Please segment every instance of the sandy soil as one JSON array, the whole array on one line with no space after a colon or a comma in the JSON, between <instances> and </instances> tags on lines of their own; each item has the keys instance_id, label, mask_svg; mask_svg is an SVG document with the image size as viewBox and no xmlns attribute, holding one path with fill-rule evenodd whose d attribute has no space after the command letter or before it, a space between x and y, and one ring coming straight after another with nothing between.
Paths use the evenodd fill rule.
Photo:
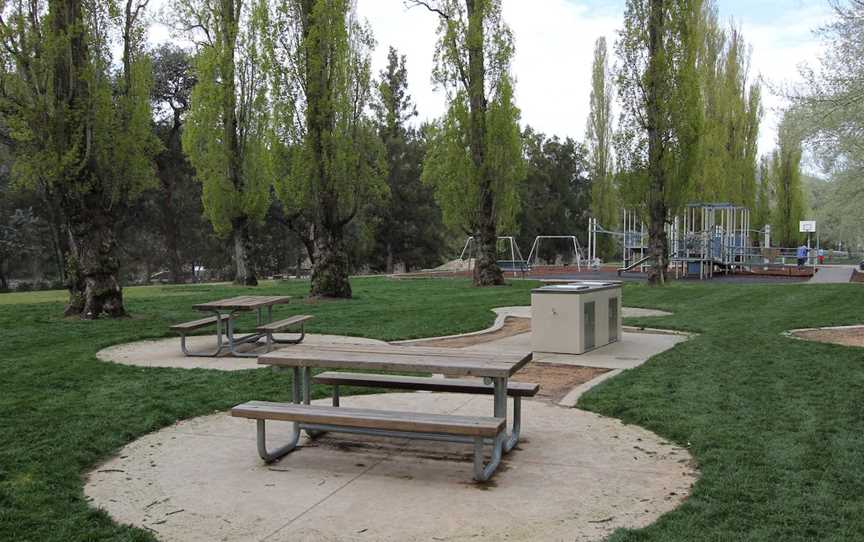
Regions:
<instances>
[{"instance_id":1,"label":"sandy soil","mask_svg":"<svg viewBox=\"0 0 864 542\"><path fill-rule=\"evenodd\" d=\"M794 336L807 340L850 346L864 347L864 326L851 328L827 329L800 331L793 332Z\"/></svg>"},{"instance_id":2,"label":"sandy soil","mask_svg":"<svg viewBox=\"0 0 864 542\"><path fill-rule=\"evenodd\" d=\"M467 336L447 338L436 340L417 342L417 346L460 348L486 343L523 333L530 332L531 328L531 318L506 317L503 327L493 332Z\"/></svg>"},{"instance_id":3,"label":"sandy soil","mask_svg":"<svg viewBox=\"0 0 864 542\"><path fill-rule=\"evenodd\" d=\"M531 363L515 374L511 380L525 382L540 383L540 390L535 398L554 404L557 404L575 387L589 381L602 374L607 373L610 369L548 363Z\"/></svg>"}]
</instances>

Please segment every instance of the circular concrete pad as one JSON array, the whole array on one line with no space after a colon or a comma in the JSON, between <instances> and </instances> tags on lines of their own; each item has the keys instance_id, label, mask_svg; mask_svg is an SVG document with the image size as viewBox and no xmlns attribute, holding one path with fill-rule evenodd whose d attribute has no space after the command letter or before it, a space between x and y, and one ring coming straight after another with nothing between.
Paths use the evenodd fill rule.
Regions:
<instances>
[{"instance_id":1,"label":"circular concrete pad","mask_svg":"<svg viewBox=\"0 0 864 542\"><path fill-rule=\"evenodd\" d=\"M689 454L645 430L586 412L528 400L524 406L523 443L507 457L489 484L473 483L470 445L338 435L326 436L314 441L301 440L302 447L269 467L256 456L255 423L222 413L185 421L144 437L126 446L117 457L91 471L84 491L95 506L105 509L116 521L146 528L164 540L376 541L479 540L599 540L616 528L645 526L678 505L687 495L695 474ZM343 397L344 406L488 416L492 408L490 397L421 392ZM268 423L270 446L278 446L286 437L288 423Z\"/></svg>"},{"instance_id":2,"label":"circular concrete pad","mask_svg":"<svg viewBox=\"0 0 864 542\"><path fill-rule=\"evenodd\" d=\"M219 357L187 357L182 353L179 336L165 339L141 341L116 345L100 350L96 355L99 360L122 364L151 367L194 368L204 368L230 371L261 368L256 359L230 356L227 351ZM373 344L385 344L380 340L332 335L306 334L303 345ZM193 351L213 351L216 345L216 336L194 336L187 339L187 347ZM292 335L275 334L277 338L291 339ZM239 347L247 351L251 344ZM281 349L290 345L276 345Z\"/></svg>"}]
</instances>

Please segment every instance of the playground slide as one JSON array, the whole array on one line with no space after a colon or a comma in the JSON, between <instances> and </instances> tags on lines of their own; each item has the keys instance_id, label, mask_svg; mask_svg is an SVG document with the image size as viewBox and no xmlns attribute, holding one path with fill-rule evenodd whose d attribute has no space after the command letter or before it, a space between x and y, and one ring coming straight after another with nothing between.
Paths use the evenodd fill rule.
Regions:
<instances>
[{"instance_id":1,"label":"playground slide","mask_svg":"<svg viewBox=\"0 0 864 542\"><path fill-rule=\"evenodd\" d=\"M617 272L620 276L621 273L629 271L643 264L647 261L651 259L651 255L644 257L625 267L618 268Z\"/></svg>"}]
</instances>

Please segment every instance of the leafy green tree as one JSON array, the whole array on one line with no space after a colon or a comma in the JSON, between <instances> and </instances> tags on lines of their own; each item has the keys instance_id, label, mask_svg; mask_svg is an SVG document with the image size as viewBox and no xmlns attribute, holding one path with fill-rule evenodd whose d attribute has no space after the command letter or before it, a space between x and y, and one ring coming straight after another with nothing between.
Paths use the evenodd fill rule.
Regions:
<instances>
[{"instance_id":1,"label":"leafy green tree","mask_svg":"<svg viewBox=\"0 0 864 542\"><path fill-rule=\"evenodd\" d=\"M613 132L612 123L613 83L608 63L606 38L602 37L595 42L594 57L592 69L592 88L590 96L590 109L586 137L590 157L591 189L591 212L601 225L607 228L613 228L617 225L618 209L618 201L614 181L612 138ZM612 255L614 249L613 240L605 236L599 240L598 251L606 258Z\"/></svg>"},{"instance_id":2,"label":"leafy green tree","mask_svg":"<svg viewBox=\"0 0 864 542\"><path fill-rule=\"evenodd\" d=\"M770 158L766 155L761 158L759 162L759 170L755 203L752 216L751 228L757 230L762 231L766 225L771 225L771 213L772 191L770 172ZM760 245L762 241L760 238Z\"/></svg>"},{"instance_id":3,"label":"leafy green tree","mask_svg":"<svg viewBox=\"0 0 864 542\"><path fill-rule=\"evenodd\" d=\"M699 32L702 0L627 0L624 27L616 46L620 67L617 84L622 107L620 147L617 156L629 173L624 177L629 198L645 202L645 215L649 237L649 254L653 261L649 276L650 284L664 284L668 265L666 224L681 208L691 194L693 175L699 159L703 112L697 69L697 57L700 39Z\"/></svg>"},{"instance_id":4,"label":"leafy green tree","mask_svg":"<svg viewBox=\"0 0 864 542\"><path fill-rule=\"evenodd\" d=\"M378 132L384 146L388 172L387 181L390 197L374 210L374 236L376 248L371 257L372 265L392 274L395 263L402 263L406 270L439 264L444 247L444 229L440 209L434 200L433 189L421 182L421 168L426 146L421 133L407 126L407 122L417 115L416 108L408 92L406 61L392 46L389 51L387 67L381 72L377 90L377 99L373 104Z\"/></svg>"},{"instance_id":5,"label":"leafy green tree","mask_svg":"<svg viewBox=\"0 0 864 542\"><path fill-rule=\"evenodd\" d=\"M168 270L170 277L160 277L161 281L183 282L189 279L195 262L201 263L208 251L228 249L216 236L202 212L201 184L195 181L193 169L182 149L181 139L190 102L190 97L195 81L190 53L173 45L163 45L152 51L153 85L151 92L154 114L154 130L163 147L155 160L158 183L146 191L126 213L121 222L120 233L126 253L124 271L133 276L143 268L146 281L154 272Z\"/></svg>"},{"instance_id":6,"label":"leafy green tree","mask_svg":"<svg viewBox=\"0 0 864 542\"><path fill-rule=\"evenodd\" d=\"M800 166L802 155L802 134L791 116L786 114L781 122L778 134L778 147L772 154L771 177L775 199L774 211L772 219L772 241L783 247L796 247L802 237L799 231L799 221L804 218L804 202Z\"/></svg>"},{"instance_id":7,"label":"leafy green tree","mask_svg":"<svg viewBox=\"0 0 864 542\"><path fill-rule=\"evenodd\" d=\"M693 193L705 201L720 201L734 203L752 208L755 203L758 131L762 113L759 81L748 82L750 54L739 29L731 26L727 32L719 26L716 3L709 1L703 5L700 21L701 40L697 64L704 105L704 119L701 140L701 155L695 174Z\"/></svg>"},{"instance_id":8,"label":"leafy green tree","mask_svg":"<svg viewBox=\"0 0 864 542\"><path fill-rule=\"evenodd\" d=\"M198 46L194 63L196 80L182 137L183 148L195 170L196 178L202 183L204 212L219 235L232 235L236 284L257 285L256 271L249 256L252 224L263 218L270 204L270 178L266 144L270 121L266 74L263 69L262 22L268 3L262 0L177 0L175 16L178 24Z\"/></svg>"},{"instance_id":9,"label":"leafy green tree","mask_svg":"<svg viewBox=\"0 0 864 542\"><path fill-rule=\"evenodd\" d=\"M550 138L527 127L523 133L526 158L526 179L519 185L521 205L517 221L520 226L518 240L520 248L527 251L537 235L579 235L581 244L586 242L587 222L591 208L593 183L591 160L585 146L569 138L562 140L554 136ZM566 257L572 253L572 247L563 241L544 241L540 246L540 259L551 260L558 256ZM522 256L529 257L526 251Z\"/></svg>"},{"instance_id":10,"label":"leafy green tree","mask_svg":"<svg viewBox=\"0 0 864 542\"><path fill-rule=\"evenodd\" d=\"M864 3L860 0L832 1L836 17L819 31L826 46L818 67L806 66L802 68L803 84L790 92L806 141L830 182L824 186L824 203L817 213L820 231L849 246L861 249L864 245L864 204L864 189L860 180L864 174L864 82L864 69L861 64L864 56Z\"/></svg>"},{"instance_id":11,"label":"leafy green tree","mask_svg":"<svg viewBox=\"0 0 864 542\"><path fill-rule=\"evenodd\" d=\"M288 214L298 212L313 229L314 253L311 292L312 296L351 297L350 264L344 231L365 204L385 195L383 148L367 111L372 97L370 52L374 44L370 29L357 21L352 3L347 0L279 0L269 12L268 27L267 63L274 103L274 127L271 147L274 151L274 169L278 178L276 191Z\"/></svg>"},{"instance_id":12,"label":"leafy green tree","mask_svg":"<svg viewBox=\"0 0 864 542\"><path fill-rule=\"evenodd\" d=\"M70 298L65 314L91 318L126 314L118 274L120 266L115 228L118 214L154 180L152 158L160 146L151 131L150 88L150 64L142 48L144 33L142 21L146 0L87 2L80 0L32 1L0 4L3 78L0 106L14 144L14 176L23 186L47 186L62 204L63 218L69 238ZM113 69L109 34L118 30L123 38L123 53L118 70Z\"/></svg>"},{"instance_id":13,"label":"leafy green tree","mask_svg":"<svg viewBox=\"0 0 864 542\"><path fill-rule=\"evenodd\" d=\"M525 176L522 143L518 124L520 113L515 104L510 66L514 51L512 32L502 19L500 0L440 0L435 3L412 0L410 4L424 7L440 17L433 80L447 91L449 106L446 115L435 125L424 164L423 180L434 187L447 224L474 236L478 249L473 280L476 286L503 284L503 275L497 264L497 237L499 228L510 227L519 209L518 186Z\"/></svg>"},{"instance_id":14,"label":"leafy green tree","mask_svg":"<svg viewBox=\"0 0 864 542\"><path fill-rule=\"evenodd\" d=\"M804 83L789 93L796 106L797 114L806 120L801 124L807 138L832 166L839 161L853 159L859 169L864 162L859 159L864 148L864 68L862 62L864 55L864 0L831 1L837 17L819 31L826 45L819 67L803 66L801 72Z\"/></svg>"}]
</instances>

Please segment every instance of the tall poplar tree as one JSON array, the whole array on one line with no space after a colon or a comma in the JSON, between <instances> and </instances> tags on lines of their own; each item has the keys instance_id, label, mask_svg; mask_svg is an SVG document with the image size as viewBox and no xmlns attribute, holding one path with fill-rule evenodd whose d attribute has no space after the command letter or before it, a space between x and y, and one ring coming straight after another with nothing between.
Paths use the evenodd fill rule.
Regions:
<instances>
[{"instance_id":1,"label":"tall poplar tree","mask_svg":"<svg viewBox=\"0 0 864 542\"><path fill-rule=\"evenodd\" d=\"M267 4L265 0L177 0L176 21L197 44L197 53L194 62L196 82L190 98L190 106L182 139L184 149L203 187L202 196L205 214L219 235L232 235L235 269L235 283L247 285L257 285L257 275L250 257L252 223L263 218L268 208L271 185L265 146L269 125L269 107L261 46L261 20Z\"/></svg>"},{"instance_id":2,"label":"tall poplar tree","mask_svg":"<svg viewBox=\"0 0 864 542\"><path fill-rule=\"evenodd\" d=\"M270 7L268 22L267 63L274 114L271 147L274 153L273 169L277 178L277 194L289 212L301 212L312 225L314 252L311 295L344 298L352 296L349 278L350 265L344 230L364 204L385 194L383 150L368 111L372 92L370 54L374 42L370 28L357 22L352 2L348 0L281 0Z\"/></svg>"},{"instance_id":3,"label":"tall poplar tree","mask_svg":"<svg viewBox=\"0 0 864 542\"><path fill-rule=\"evenodd\" d=\"M473 236L478 248L473 279L475 286L502 285L504 276L497 264L497 238L499 228L511 226L519 207L518 184L526 177L522 141L518 124L520 113L514 102L513 85L510 69L514 48L512 33L502 19L500 0L442 0L427 2L412 0L409 4L422 6L438 15L440 19L433 80L447 91L448 112L435 126L424 165L423 179L434 186L446 223Z\"/></svg>"},{"instance_id":4,"label":"tall poplar tree","mask_svg":"<svg viewBox=\"0 0 864 542\"><path fill-rule=\"evenodd\" d=\"M590 156L591 196L591 214L607 229L615 226L618 213L614 181L612 142L612 105L614 89L607 57L607 46L605 37L600 37L595 41L594 58L592 68L592 88L590 96L590 108L586 134L586 140ZM610 238L603 236L598 248L603 257L609 257L614 249Z\"/></svg>"},{"instance_id":5,"label":"tall poplar tree","mask_svg":"<svg viewBox=\"0 0 864 542\"><path fill-rule=\"evenodd\" d=\"M704 103L704 123L699 164L694 174L694 195L705 201L718 201L734 203L752 208L755 202L758 134L762 112L759 80L749 82L750 52L739 29L731 26L727 32L720 27L716 4L709 0L703 6L700 24L701 43L697 62L700 85Z\"/></svg>"},{"instance_id":6,"label":"tall poplar tree","mask_svg":"<svg viewBox=\"0 0 864 542\"><path fill-rule=\"evenodd\" d=\"M765 155L759 161L759 165L756 197L752 215L751 226L753 230L763 231L764 227L771 224L771 212L772 190L770 174L770 170L771 164L769 156ZM760 244L762 243L762 239L760 239Z\"/></svg>"},{"instance_id":7,"label":"tall poplar tree","mask_svg":"<svg viewBox=\"0 0 864 542\"><path fill-rule=\"evenodd\" d=\"M646 202L644 216L648 226L649 254L653 261L649 274L649 283L664 284L668 265L666 225L672 216L678 212L690 196L694 171L699 159L703 112L697 68L699 18L702 10L702 0L627 0L624 27L616 47L620 62L618 85L622 106L620 149L617 155L629 173L624 178L631 198Z\"/></svg>"},{"instance_id":8,"label":"tall poplar tree","mask_svg":"<svg viewBox=\"0 0 864 542\"><path fill-rule=\"evenodd\" d=\"M143 189L156 183L152 159L160 145L151 131L150 86L150 65L143 51L144 30L142 20L147 0L88 2L81 0L35 0L0 4L0 31L2 71L0 98L4 124L8 126L15 158L13 173L19 184L45 187L57 198L69 241L67 258L70 298L65 313L91 319L104 314L114 317L125 315L119 272L118 242L115 229L119 214ZM108 35L116 31L121 36L123 45L119 68L115 72Z\"/></svg>"},{"instance_id":9,"label":"tall poplar tree","mask_svg":"<svg viewBox=\"0 0 864 542\"><path fill-rule=\"evenodd\" d=\"M804 200L800 167L802 152L802 134L789 113L785 113L778 132L778 145L772 156L771 177L775 201L772 223L772 237L780 247L792 247L797 245L802 237L799 231L799 221L803 219L804 209Z\"/></svg>"}]
</instances>

